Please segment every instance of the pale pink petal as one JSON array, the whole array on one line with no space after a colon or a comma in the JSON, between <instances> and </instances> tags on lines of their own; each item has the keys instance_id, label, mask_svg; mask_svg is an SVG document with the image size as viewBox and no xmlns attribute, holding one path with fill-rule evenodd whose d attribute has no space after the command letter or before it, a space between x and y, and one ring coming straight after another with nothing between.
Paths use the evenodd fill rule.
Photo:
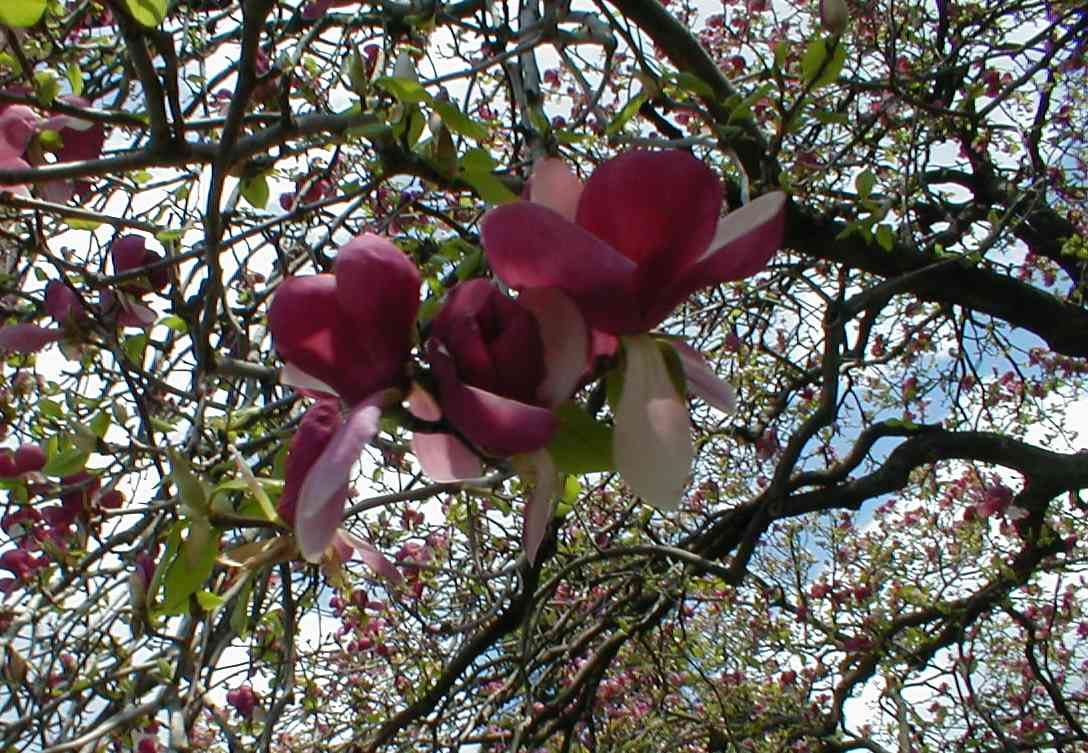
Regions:
<instances>
[{"instance_id":1,"label":"pale pink petal","mask_svg":"<svg viewBox=\"0 0 1088 753\"><path fill-rule=\"evenodd\" d=\"M534 487L530 497L525 506L523 528L523 540L526 556L530 563L534 562L553 515L554 501L559 489L559 475L551 456L546 450L539 450L528 457L529 461L532 465L534 478L533 483Z\"/></svg>"},{"instance_id":2,"label":"pale pink petal","mask_svg":"<svg viewBox=\"0 0 1088 753\"><path fill-rule=\"evenodd\" d=\"M335 532L341 521L350 471L364 448L378 431L382 405L387 396L378 392L356 405L308 473L300 491L296 511L296 538L303 557L310 562L318 562L333 539Z\"/></svg>"},{"instance_id":3,"label":"pale pink petal","mask_svg":"<svg viewBox=\"0 0 1088 753\"><path fill-rule=\"evenodd\" d=\"M661 510L675 510L678 506L689 475L693 454L686 401L677 393L656 340L648 335L623 338L626 362L622 393L615 415L614 455L616 468L630 488L651 505Z\"/></svg>"},{"instance_id":4,"label":"pale pink petal","mask_svg":"<svg viewBox=\"0 0 1088 753\"><path fill-rule=\"evenodd\" d=\"M567 400L577 386L587 367L589 352L589 335L587 326L578 308L568 296L556 288L539 288L523 291L516 301L532 313L538 322L544 348L545 374L544 379L538 388L538 398L546 405L554 407Z\"/></svg>"},{"instance_id":5,"label":"pale pink petal","mask_svg":"<svg viewBox=\"0 0 1088 753\"><path fill-rule=\"evenodd\" d=\"M583 189L583 184L563 160L549 157L537 160L530 179L529 196L531 201L549 208L558 213L571 222L575 221L579 199Z\"/></svg>"},{"instance_id":6,"label":"pale pink petal","mask_svg":"<svg viewBox=\"0 0 1088 753\"><path fill-rule=\"evenodd\" d=\"M373 544L350 532L339 528L335 534L341 542L345 543L359 554L359 558L377 575L390 581L399 586L403 581L403 577L393 562L384 556Z\"/></svg>"},{"instance_id":7,"label":"pale pink petal","mask_svg":"<svg viewBox=\"0 0 1088 753\"><path fill-rule=\"evenodd\" d=\"M0 156L0 172L7 170L13 171L28 170L32 168L28 163L19 157L6 157ZM28 187L22 184L12 185L4 185L0 184L0 192L9 191L15 194L20 195L29 196L30 192Z\"/></svg>"},{"instance_id":8,"label":"pale pink petal","mask_svg":"<svg viewBox=\"0 0 1088 753\"><path fill-rule=\"evenodd\" d=\"M59 329L45 328L30 323L22 323L0 327L0 350L27 354L38 352L47 345L60 340L63 336L63 330Z\"/></svg>"},{"instance_id":9,"label":"pale pink petal","mask_svg":"<svg viewBox=\"0 0 1088 753\"><path fill-rule=\"evenodd\" d=\"M308 374L293 363L286 362L280 372L280 383L298 390L335 396L336 392L333 388L316 378Z\"/></svg>"},{"instance_id":10,"label":"pale pink petal","mask_svg":"<svg viewBox=\"0 0 1088 753\"><path fill-rule=\"evenodd\" d=\"M736 393L733 387L715 374L703 354L686 343L679 341L670 341L679 357L687 382L688 391L727 414L735 412L737 405Z\"/></svg>"},{"instance_id":11,"label":"pale pink petal","mask_svg":"<svg viewBox=\"0 0 1088 753\"><path fill-rule=\"evenodd\" d=\"M442 416L441 408L437 400L419 384L413 382L407 397L409 412L418 419L433 422L440 420Z\"/></svg>"},{"instance_id":12,"label":"pale pink petal","mask_svg":"<svg viewBox=\"0 0 1088 753\"><path fill-rule=\"evenodd\" d=\"M75 184L69 180L59 180L55 181L50 181L39 185L37 189L42 199L57 204L66 204L75 194Z\"/></svg>"},{"instance_id":13,"label":"pale pink petal","mask_svg":"<svg viewBox=\"0 0 1088 753\"><path fill-rule=\"evenodd\" d=\"M144 328L150 327L157 319L156 313L149 307L140 303L123 292L118 297L121 307L121 311L118 317L118 323L124 326L128 326Z\"/></svg>"},{"instance_id":14,"label":"pale pink petal","mask_svg":"<svg viewBox=\"0 0 1088 753\"><path fill-rule=\"evenodd\" d=\"M427 433L416 431L411 438L411 448L425 474L434 481L441 483L459 481L483 476L483 468L479 457L454 435L443 433Z\"/></svg>"}]
</instances>

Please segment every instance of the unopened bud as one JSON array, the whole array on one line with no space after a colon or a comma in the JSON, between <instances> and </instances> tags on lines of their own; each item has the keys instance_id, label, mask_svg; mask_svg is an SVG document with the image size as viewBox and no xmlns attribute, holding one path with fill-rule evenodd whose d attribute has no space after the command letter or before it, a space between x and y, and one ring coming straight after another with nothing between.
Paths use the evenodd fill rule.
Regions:
<instances>
[{"instance_id":1,"label":"unopened bud","mask_svg":"<svg viewBox=\"0 0 1088 753\"><path fill-rule=\"evenodd\" d=\"M822 28L829 33L840 36L845 30L849 19L849 12L845 0L820 0L820 16Z\"/></svg>"}]
</instances>

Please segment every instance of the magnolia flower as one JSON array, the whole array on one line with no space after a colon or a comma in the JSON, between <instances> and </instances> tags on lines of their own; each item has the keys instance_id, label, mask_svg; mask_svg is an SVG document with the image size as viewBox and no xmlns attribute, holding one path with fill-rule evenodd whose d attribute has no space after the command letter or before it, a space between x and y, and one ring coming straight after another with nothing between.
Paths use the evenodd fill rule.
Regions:
<instances>
[{"instance_id":1,"label":"magnolia flower","mask_svg":"<svg viewBox=\"0 0 1088 753\"><path fill-rule=\"evenodd\" d=\"M8 105L0 107L0 170L21 170L31 168L24 158L27 149L36 132L36 128L39 118L30 108L23 105ZM28 194L26 186L0 186L0 190L11 190L17 193Z\"/></svg>"},{"instance_id":2,"label":"magnolia flower","mask_svg":"<svg viewBox=\"0 0 1088 753\"><path fill-rule=\"evenodd\" d=\"M303 557L316 563L337 537L337 527L342 516L350 470L364 448L377 433L381 411L406 383L406 364L413 338L413 327L419 304L420 276L414 264L389 241L367 233L340 248L332 274L290 278L279 285L267 316L276 349L285 362L283 382L330 397L337 394L350 408L345 418L334 400L323 400L310 409L291 450L296 459L288 461L288 479L281 511L286 520L293 512L293 524Z\"/></svg>"},{"instance_id":3,"label":"magnolia flower","mask_svg":"<svg viewBox=\"0 0 1088 753\"><path fill-rule=\"evenodd\" d=\"M105 141L105 130L101 122L95 122L68 115L61 115L47 119L40 124L40 130L48 130L56 132L61 140L61 146L53 152L58 163L92 160L100 157ZM90 184L85 181L69 181L52 181L43 185L40 190L45 199L59 203L65 203L76 194L82 196L89 192ZM81 97L68 95L57 98L58 100L73 107L90 108L92 103Z\"/></svg>"},{"instance_id":4,"label":"magnolia flower","mask_svg":"<svg viewBox=\"0 0 1088 753\"><path fill-rule=\"evenodd\" d=\"M732 390L718 381L697 351L664 345L645 335L664 320L685 298L699 289L752 275L763 268L780 245L784 231L785 195L778 191L761 197L721 218L722 193L719 179L701 162L684 151L633 151L601 164L584 186L561 160L545 159L536 164L529 188L529 201L515 202L490 210L482 222L482 242L492 269L505 283L518 290L559 289L573 298L594 330L621 337L624 360L623 391L616 409L614 458L618 470L634 491L659 508L675 508L686 483L692 456L687 409L666 364L675 359L692 387L720 408L732 405Z\"/></svg>"},{"instance_id":5,"label":"magnolia flower","mask_svg":"<svg viewBox=\"0 0 1088 753\"><path fill-rule=\"evenodd\" d=\"M166 268L158 267L144 276L126 281L121 284L117 293L111 290L100 290L100 306L103 311L117 310L117 322L123 326L148 327L156 320L155 312L141 302L142 295L150 290L159 291L168 284L169 278ZM146 240L141 236L129 235L117 238L111 243L110 253L115 273L120 274L137 270L162 260L161 256L146 248Z\"/></svg>"}]
</instances>

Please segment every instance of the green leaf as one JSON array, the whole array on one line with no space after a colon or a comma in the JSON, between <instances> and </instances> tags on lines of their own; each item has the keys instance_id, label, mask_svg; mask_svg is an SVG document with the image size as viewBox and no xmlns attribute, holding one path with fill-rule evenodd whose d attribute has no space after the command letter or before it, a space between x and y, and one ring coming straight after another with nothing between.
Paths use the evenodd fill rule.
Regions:
<instances>
[{"instance_id":1,"label":"green leaf","mask_svg":"<svg viewBox=\"0 0 1088 753\"><path fill-rule=\"evenodd\" d=\"M156 239L163 243L176 241L181 239L184 233L184 229L172 229L170 230L164 230L156 233Z\"/></svg>"},{"instance_id":2,"label":"green leaf","mask_svg":"<svg viewBox=\"0 0 1088 753\"><path fill-rule=\"evenodd\" d=\"M452 103L439 100L432 100L431 105L441 118L446 127L452 132L460 134L477 141L487 140L489 134L487 128L480 123L473 120L463 113Z\"/></svg>"},{"instance_id":3,"label":"green leaf","mask_svg":"<svg viewBox=\"0 0 1088 753\"><path fill-rule=\"evenodd\" d=\"M47 0L3 0L0 4L0 24L15 28L25 28L36 24L42 16L47 6Z\"/></svg>"},{"instance_id":4,"label":"green leaf","mask_svg":"<svg viewBox=\"0 0 1088 753\"><path fill-rule=\"evenodd\" d=\"M73 475L83 469L89 457L88 453L77 447L71 447L50 456L42 472L46 476L61 478Z\"/></svg>"},{"instance_id":5,"label":"green leaf","mask_svg":"<svg viewBox=\"0 0 1088 753\"><path fill-rule=\"evenodd\" d=\"M259 209L265 209L270 195L266 172L257 175L244 178L241 183L241 193L243 198L253 207Z\"/></svg>"},{"instance_id":6,"label":"green leaf","mask_svg":"<svg viewBox=\"0 0 1088 753\"><path fill-rule=\"evenodd\" d=\"M35 95L38 101L44 105L49 105L53 103L60 92L60 85L59 78L56 72L52 70L45 70L34 73L34 78Z\"/></svg>"},{"instance_id":7,"label":"green leaf","mask_svg":"<svg viewBox=\"0 0 1088 753\"><path fill-rule=\"evenodd\" d=\"M419 82L404 78L392 77L382 77L375 80L375 84L385 90L403 104L415 104L431 101L431 96L422 86Z\"/></svg>"},{"instance_id":8,"label":"green leaf","mask_svg":"<svg viewBox=\"0 0 1088 753\"><path fill-rule=\"evenodd\" d=\"M264 518L270 521L278 521L279 517L275 508L264 489L246 462L237 451L233 450L233 457L250 492L259 505Z\"/></svg>"},{"instance_id":9,"label":"green leaf","mask_svg":"<svg viewBox=\"0 0 1088 753\"><path fill-rule=\"evenodd\" d=\"M46 398L39 400L36 406L36 410L39 414L48 418L60 419L63 415L63 407L58 403Z\"/></svg>"},{"instance_id":10,"label":"green leaf","mask_svg":"<svg viewBox=\"0 0 1088 753\"><path fill-rule=\"evenodd\" d=\"M163 602L158 611L164 614L174 614L184 611L190 597L205 583L212 572L219 549L219 532L210 526L207 520L194 520L189 522L189 529L185 539L181 544L177 555L165 574L163 586L164 593Z\"/></svg>"},{"instance_id":11,"label":"green leaf","mask_svg":"<svg viewBox=\"0 0 1088 753\"><path fill-rule=\"evenodd\" d=\"M484 201L494 204L502 204L517 200L517 196L500 180L492 173L494 164L487 152L482 149L472 149L464 156L461 163L461 178L469 184Z\"/></svg>"},{"instance_id":12,"label":"green leaf","mask_svg":"<svg viewBox=\"0 0 1088 753\"><path fill-rule=\"evenodd\" d=\"M197 602L204 611L209 612L213 611L226 602L225 598L212 592L205 590L201 590L196 593Z\"/></svg>"},{"instance_id":13,"label":"green leaf","mask_svg":"<svg viewBox=\"0 0 1088 753\"><path fill-rule=\"evenodd\" d=\"M606 425L599 423L583 411L577 403L571 401L560 406L556 411L559 422L559 427L548 448L558 470L565 473L578 474L609 471L613 468L612 448L613 444L613 429Z\"/></svg>"},{"instance_id":14,"label":"green leaf","mask_svg":"<svg viewBox=\"0 0 1088 753\"><path fill-rule=\"evenodd\" d=\"M124 352L133 363L139 365L143 363L143 356L147 341L147 336L143 334L127 336L124 340L123 345Z\"/></svg>"},{"instance_id":15,"label":"green leaf","mask_svg":"<svg viewBox=\"0 0 1088 753\"><path fill-rule=\"evenodd\" d=\"M66 69L66 77L71 88L73 95L78 96L82 94L83 90L83 80L81 70L77 63L70 63Z\"/></svg>"},{"instance_id":16,"label":"green leaf","mask_svg":"<svg viewBox=\"0 0 1088 753\"><path fill-rule=\"evenodd\" d=\"M210 495L206 485L193 470L187 458L173 449L167 452L171 463L171 470L170 477L177 486L179 496L184 506L195 519L206 519L210 499Z\"/></svg>"},{"instance_id":17,"label":"green leaf","mask_svg":"<svg viewBox=\"0 0 1088 753\"><path fill-rule=\"evenodd\" d=\"M135 20L142 25L149 28L155 27L165 19L167 8L167 0L124 0L127 8Z\"/></svg>"},{"instance_id":18,"label":"green leaf","mask_svg":"<svg viewBox=\"0 0 1088 753\"><path fill-rule=\"evenodd\" d=\"M670 77L679 86L683 89L696 95L707 98L714 98L715 95L712 87L701 79L696 76L689 73L679 72Z\"/></svg>"},{"instance_id":19,"label":"green leaf","mask_svg":"<svg viewBox=\"0 0 1088 753\"><path fill-rule=\"evenodd\" d=\"M864 200L868 199L876 182L875 175L869 170L865 170L856 177L855 182L855 187L860 198Z\"/></svg>"},{"instance_id":20,"label":"green leaf","mask_svg":"<svg viewBox=\"0 0 1088 753\"><path fill-rule=\"evenodd\" d=\"M809 43L803 55L801 62L802 77L805 83L815 90L836 81L844 66L846 57L845 45L841 44L836 44L830 54L826 42L818 38Z\"/></svg>"},{"instance_id":21,"label":"green leaf","mask_svg":"<svg viewBox=\"0 0 1088 753\"><path fill-rule=\"evenodd\" d=\"M875 238L880 247L887 252L892 252L895 242L895 234L892 228L886 224L882 223L876 226Z\"/></svg>"},{"instance_id":22,"label":"green leaf","mask_svg":"<svg viewBox=\"0 0 1088 753\"><path fill-rule=\"evenodd\" d=\"M188 332L188 326L184 319L176 315L168 315L159 321L158 323L176 332L183 334Z\"/></svg>"},{"instance_id":23,"label":"green leaf","mask_svg":"<svg viewBox=\"0 0 1088 753\"><path fill-rule=\"evenodd\" d=\"M109 413L101 411L91 420L89 426L92 432L99 438L104 438L111 424L111 417Z\"/></svg>"},{"instance_id":24,"label":"green leaf","mask_svg":"<svg viewBox=\"0 0 1088 753\"><path fill-rule=\"evenodd\" d=\"M605 130L605 135L613 135L621 131L624 126L636 115L647 98L645 92L641 92L630 100L629 100L607 127Z\"/></svg>"}]
</instances>

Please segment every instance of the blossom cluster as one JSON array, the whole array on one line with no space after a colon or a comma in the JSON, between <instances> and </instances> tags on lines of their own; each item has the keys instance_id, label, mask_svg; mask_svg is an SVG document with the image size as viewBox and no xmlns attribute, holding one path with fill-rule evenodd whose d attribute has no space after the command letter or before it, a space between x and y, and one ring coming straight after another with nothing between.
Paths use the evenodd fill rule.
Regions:
<instances>
[{"instance_id":1,"label":"blossom cluster","mask_svg":"<svg viewBox=\"0 0 1088 753\"><path fill-rule=\"evenodd\" d=\"M491 209L481 221L481 244L496 280L474 279L454 285L433 320L423 323L418 352L430 369L410 368L417 337L421 276L414 263L391 242L373 234L360 235L340 248L331 273L288 278L279 286L267 314L275 346L284 363L281 380L317 400L304 416L290 444L279 514L294 528L301 553L309 561L319 561L330 546L346 544L340 524L349 490L350 469L378 431L381 413L404 401L417 422L411 446L424 472L438 482L480 477L486 461L507 459L535 488L525 507L524 548L532 561L550 520L561 467L550 448L561 428L561 414L581 386L601 376L594 367L603 363L619 387L612 409L608 466L617 470L633 491L658 509L675 509L686 486L693 454L685 388L725 411L734 407L733 389L718 379L699 351L675 339L650 335L683 300L702 288L749 276L764 268L783 240L785 197L781 192L768 193L723 217L720 179L703 162L682 151L632 151L601 164L584 185L563 161L552 158L537 161L523 199ZM363 558L381 570L397 571L370 549Z\"/></svg>"}]
</instances>

